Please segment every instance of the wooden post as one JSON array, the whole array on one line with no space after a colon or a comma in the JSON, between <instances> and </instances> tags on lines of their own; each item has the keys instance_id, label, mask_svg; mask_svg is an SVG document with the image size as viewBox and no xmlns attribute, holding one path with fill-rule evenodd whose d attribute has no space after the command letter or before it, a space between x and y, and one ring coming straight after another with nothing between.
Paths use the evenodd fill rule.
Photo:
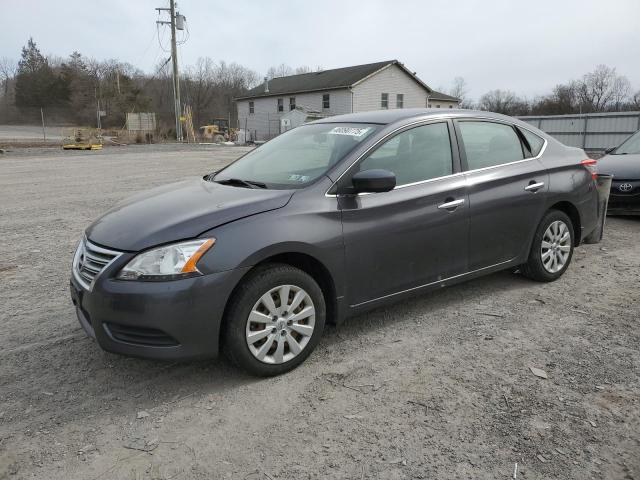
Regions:
<instances>
[{"instance_id":1,"label":"wooden post","mask_svg":"<svg viewBox=\"0 0 640 480\"><path fill-rule=\"evenodd\" d=\"M46 142L46 135L44 117L43 110L41 107L41 116L42 124L43 138L43 142Z\"/></svg>"}]
</instances>

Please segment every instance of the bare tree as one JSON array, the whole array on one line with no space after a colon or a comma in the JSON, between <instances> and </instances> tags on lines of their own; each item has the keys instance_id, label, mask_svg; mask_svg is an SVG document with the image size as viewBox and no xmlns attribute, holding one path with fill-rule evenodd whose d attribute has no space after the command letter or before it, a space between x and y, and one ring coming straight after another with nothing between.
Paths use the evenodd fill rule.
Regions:
<instances>
[{"instance_id":1,"label":"bare tree","mask_svg":"<svg viewBox=\"0 0 640 480\"><path fill-rule=\"evenodd\" d=\"M472 108L472 102L467 98L468 92L468 87L466 82L463 77L458 76L454 78L452 87L449 91L450 95L461 100L459 106L462 108Z\"/></svg>"},{"instance_id":2,"label":"bare tree","mask_svg":"<svg viewBox=\"0 0 640 480\"><path fill-rule=\"evenodd\" d=\"M486 93L481 97L478 105L481 110L490 111L507 115L523 115L528 113L529 109L526 100L520 98L513 91L496 89Z\"/></svg>"},{"instance_id":3,"label":"bare tree","mask_svg":"<svg viewBox=\"0 0 640 480\"><path fill-rule=\"evenodd\" d=\"M185 103L189 103L192 107L194 118L194 126L197 128L209 120L206 118L208 109L210 111L216 93L214 79L214 63L212 59L207 57L200 57L196 62L195 66L187 68L183 85L183 89L185 93Z\"/></svg>"},{"instance_id":4,"label":"bare tree","mask_svg":"<svg viewBox=\"0 0 640 480\"><path fill-rule=\"evenodd\" d=\"M619 111L623 109L625 105L629 102L631 95L631 84L627 77L623 76L617 76L614 81L612 88L612 107L615 111Z\"/></svg>"},{"instance_id":5,"label":"bare tree","mask_svg":"<svg viewBox=\"0 0 640 480\"><path fill-rule=\"evenodd\" d=\"M0 82L4 85L4 90L5 96L7 93L7 88L8 82L14 79L18 69L18 63L14 59L7 57L0 57Z\"/></svg>"},{"instance_id":6,"label":"bare tree","mask_svg":"<svg viewBox=\"0 0 640 480\"><path fill-rule=\"evenodd\" d=\"M533 103L531 109L531 114L542 115L556 115L573 113L579 110L577 94L577 85L575 81L568 84L560 84L555 86L552 93L538 98Z\"/></svg>"},{"instance_id":7,"label":"bare tree","mask_svg":"<svg viewBox=\"0 0 640 480\"><path fill-rule=\"evenodd\" d=\"M10 90L18 69L18 63L14 59L7 57L2 57L0 60L0 84L2 87L2 93L5 103L5 107L8 107L10 99Z\"/></svg>"},{"instance_id":8,"label":"bare tree","mask_svg":"<svg viewBox=\"0 0 640 480\"><path fill-rule=\"evenodd\" d=\"M640 90L639 90L632 96L631 100L631 104L633 109L636 110L640 110Z\"/></svg>"},{"instance_id":9,"label":"bare tree","mask_svg":"<svg viewBox=\"0 0 640 480\"><path fill-rule=\"evenodd\" d=\"M584 75L583 78L575 83L577 95L581 109L585 112L602 112L620 105L625 101L631 88L629 82L624 76L617 76L616 69L603 65L598 65L595 70Z\"/></svg>"},{"instance_id":10,"label":"bare tree","mask_svg":"<svg viewBox=\"0 0 640 480\"><path fill-rule=\"evenodd\" d=\"M267 72L266 76L270 79L288 76L292 75L295 71L288 65L283 63L276 67L270 67Z\"/></svg>"}]
</instances>

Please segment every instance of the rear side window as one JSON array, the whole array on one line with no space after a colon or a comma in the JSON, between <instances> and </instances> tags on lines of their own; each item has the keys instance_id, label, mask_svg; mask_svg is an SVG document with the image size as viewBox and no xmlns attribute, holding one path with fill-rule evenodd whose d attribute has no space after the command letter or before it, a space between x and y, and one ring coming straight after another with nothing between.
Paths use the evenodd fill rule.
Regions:
<instances>
[{"instance_id":1,"label":"rear side window","mask_svg":"<svg viewBox=\"0 0 640 480\"><path fill-rule=\"evenodd\" d=\"M537 156L540 152L544 144L544 140L537 135L523 128L518 128L528 142L530 148L530 152L525 152L527 157L533 157Z\"/></svg>"},{"instance_id":2,"label":"rear side window","mask_svg":"<svg viewBox=\"0 0 640 480\"><path fill-rule=\"evenodd\" d=\"M507 163L524 159L523 148L520 140L512 126L503 124L480 121L460 121L459 125L469 170L473 170Z\"/></svg>"},{"instance_id":3,"label":"rear side window","mask_svg":"<svg viewBox=\"0 0 640 480\"><path fill-rule=\"evenodd\" d=\"M443 122L416 127L400 133L383 144L364 160L360 165L359 171L374 169L384 169L393 172L396 176L396 181L398 186L440 177L452 174L452 154L448 126Z\"/></svg>"}]
</instances>

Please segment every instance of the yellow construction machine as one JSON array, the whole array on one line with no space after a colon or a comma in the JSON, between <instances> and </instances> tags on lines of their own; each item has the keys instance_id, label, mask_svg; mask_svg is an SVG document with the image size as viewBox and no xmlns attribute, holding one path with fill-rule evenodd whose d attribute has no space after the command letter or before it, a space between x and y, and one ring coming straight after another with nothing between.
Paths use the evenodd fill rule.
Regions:
<instances>
[{"instance_id":1,"label":"yellow construction machine","mask_svg":"<svg viewBox=\"0 0 640 480\"><path fill-rule=\"evenodd\" d=\"M63 139L62 148L66 150L72 149L77 150L101 150L103 146L103 139L100 129L82 128L70 128L63 130Z\"/></svg>"},{"instance_id":2,"label":"yellow construction machine","mask_svg":"<svg viewBox=\"0 0 640 480\"><path fill-rule=\"evenodd\" d=\"M235 141L237 136L237 129L230 128L228 119L222 118L214 118L211 123L200 127L201 134L204 139L219 143L226 141Z\"/></svg>"}]
</instances>

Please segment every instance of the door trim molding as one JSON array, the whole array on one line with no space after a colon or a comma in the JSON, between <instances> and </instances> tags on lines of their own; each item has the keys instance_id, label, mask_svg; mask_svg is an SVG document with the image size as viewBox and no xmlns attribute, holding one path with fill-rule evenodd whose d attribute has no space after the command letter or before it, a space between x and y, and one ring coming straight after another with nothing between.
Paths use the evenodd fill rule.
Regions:
<instances>
[{"instance_id":1,"label":"door trim molding","mask_svg":"<svg viewBox=\"0 0 640 480\"><path fill-rule=\"evenodd\" d=\"M471 271L428 283L386 295L362 302L356 304L350 305L350 308L356 308L374 302L417 290L438 284L442 284L451 280L459 279L476 273L512 262L515 257L514 258L492 265L484 267Z\"/></svg>"}]
</instances>

